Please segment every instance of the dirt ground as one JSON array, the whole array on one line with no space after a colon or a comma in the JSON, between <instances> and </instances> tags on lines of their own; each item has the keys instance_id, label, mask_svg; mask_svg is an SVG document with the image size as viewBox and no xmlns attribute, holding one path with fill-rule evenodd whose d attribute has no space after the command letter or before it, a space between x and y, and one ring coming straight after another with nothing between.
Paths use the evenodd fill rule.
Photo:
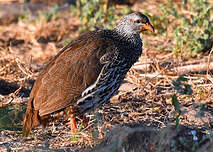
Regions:
<instances>
[{"instance_id":1,"label":"dirt ground","mask_svg":"<svg viewBox=\"0 0 213 152\"><path fill-rule=\"evenodd\" d=\"M105 103L102 107L86 115L90 123L85 129L82 125L79 117L78 124L79 131L74 134L70 132L70 128L65 125L66 120L61 119L51 124L45 129L38 127L32 131L30 137L22 139L21 134L23 115L26 109L26 103L29 97L30 90L39 73L50 58L56 55L59 50L69 41L79 36L78 29L80 25L78 17L74 15L68 8L64 11L60 11L56 19L49 22L40 19L34 22L34 17L27 21L17 19L7 23L1 21L0 30L0 151L109 151L133 151L138 152L142 151L161 152L167 151L182 152L213 152L213 141L212 137L213 117L213 79L211 70L195 72L184 70L180 70L180 67L195 65L203 65L213 61L213 56L208 54L202 54L195 58L184 59L174 55L170 48L173 47L173 42L163 35L149 34L141 35L144 43L143 54L138 61L131 69L126 76L124 84L120 87L119 92L111 99L109 103ZM158 0L148 1L137 1L131 8L136 11L149 11L153 14L158 14L158 3L163 2ZM177 93L174 88L174 82L181 75L188 79L183 83L190 85L192 91L192 95L181 94ZM178 114L172 102L172 96L176 94L180 104L181 113L178 127L176 127L176 119ZM0 19L4 17L0 10Z\"/></svg>"}]
</instances>

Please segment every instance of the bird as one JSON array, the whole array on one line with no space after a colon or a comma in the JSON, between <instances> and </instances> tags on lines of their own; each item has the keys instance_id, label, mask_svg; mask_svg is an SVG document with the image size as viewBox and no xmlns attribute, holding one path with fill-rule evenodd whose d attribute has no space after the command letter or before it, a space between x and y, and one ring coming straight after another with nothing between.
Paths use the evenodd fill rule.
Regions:
<instances>
[{"instance_id":1,"label":"bird","mask_svg":"<svg viewBox=\"0 0 213 152\"><path fill-rule=\"evenodd\" d=\"M46 127L51 122L63 117L68 120L72 131L75 132L77 128L76 117L81 117L93 110L108 102L111 97L117 92L127 73L134 63L138 60L142 53L142 40L139 34L144 31L149 31L154 32L154 28L148 17L140 12L134 12L122 17L115 28L111 29L98 29L94 31L90 31L83 34L60 50L56 56L49 60L49 61L40 73L32 88L28 102L26 111L23 122L23 130L22 135L25 137L29 135L32 129L40 125Z\"/></svg>"}]
</instances>

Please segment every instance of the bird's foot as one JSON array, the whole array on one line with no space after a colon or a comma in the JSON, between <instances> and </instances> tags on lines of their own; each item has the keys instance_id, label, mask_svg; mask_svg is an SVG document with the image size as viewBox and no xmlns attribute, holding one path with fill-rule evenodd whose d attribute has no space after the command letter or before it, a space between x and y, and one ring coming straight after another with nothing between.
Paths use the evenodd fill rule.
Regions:
<instances>
[{"instance_id":1,"label":"bird's foot","mask_svg":"<svg viewBox=\"0 0 213 152\"><path fill-rule=\"evenodd\" d=\"M69 122L65 124L71 127L71 132L74 133L77 131L77 126L76 122L75 117L71 117Z\"/></svg>"}]
</instances>

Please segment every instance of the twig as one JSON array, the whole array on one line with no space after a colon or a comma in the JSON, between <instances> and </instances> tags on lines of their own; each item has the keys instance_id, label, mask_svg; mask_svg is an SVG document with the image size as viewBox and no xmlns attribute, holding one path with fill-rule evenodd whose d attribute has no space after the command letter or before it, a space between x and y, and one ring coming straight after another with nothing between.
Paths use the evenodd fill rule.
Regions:
<instances>
[{"instance_id":1,"label":"twig","mask_svg":"<svg viewBox=\"0 0 213 152\"><path fill-rule=\"evenodd\" d=\"M139 74L140 77L153 78L164 78L168 77L172 78L176 78L179 76L174 76L162 75L159 73L154 73L150 74Z\"/></svg>"},{"instance_id":2,"label":"twig","mask_svg":"<svg viewBox=\"0 0 213 152\"><path fill-rule=\"evenodd\" d=\"M83 131L87 130L87 129L95 123L92 123L96 121L97 120L93 120L89 122L91 123L87 125L88 126L81 130Z\"/></svg>"},{"instance_id":3,"label":"twig","mask_svg":"<svg viewBox=\"0 0 213 152\"><path fill-rule=\"evenodd\" d=\"M10 99L7 98L3 100L8 100L5 102L0 102L0 108L12 105L18 105L26 103L28 99L26 98L21 98L21 97L13 99L15 98L11 97Z\"/></svg>"},{"instance_id":4,"label":"twig","mask_svg":"<svg viewBox=\"0 0 213 152\"><path fill-rule=\"evenodd\" d=\"M204 84L200 85L196 85L199 87L208 87L213 86L213 84Z\"/></svg>"},{"instance_id":5,"label":"twig","mask_svg":"<svg viewBox=\"0 0 213 152\"><path fill-rule=\"evenodd\" d=\"M16 60L16 62L19 68L27 77L27 78L31 78L33 75L33 73L22 66L20 61L17 57Z\"/></svg>"},{"instance_id":6,"label":"twig","mask_svg":"<svg viewBox=\"0 0 213 152\"><path fill-rule=\"evenodd\" d=\"M153 76L145 85L142 89L143 91L149 83L154 79L160 75L162 74L160 73L162 73L169 67L167 66L166 68L162 70L159 74L156 74L154 78ZM166 75L165 78L168 78Z\"/></svg>"}]
</instances>

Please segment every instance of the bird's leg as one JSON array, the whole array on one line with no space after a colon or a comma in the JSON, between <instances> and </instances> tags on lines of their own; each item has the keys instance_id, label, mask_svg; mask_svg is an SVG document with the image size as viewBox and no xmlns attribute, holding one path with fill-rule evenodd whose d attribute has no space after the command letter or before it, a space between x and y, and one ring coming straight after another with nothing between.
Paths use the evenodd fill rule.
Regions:
<instances>
[{"instance_id":1,"label":"bird's leg","mask_svg":"<svg viewBox=\"0 0 213 152\"><path fill-rule=\"evenodd\" d=\"M77 130L77 126L75 117L71 117L70 121L72 124L71 123L71 128L72 132L76 132Z\"/></svg>"},{"instance_id":2,"label":"bird's leg","mask_svg":"<svg viewBox=\"0 0 213 152\"><path fill-rule=\"evenodd\" d=\"M66 125L71 126L71 132L75 133L77 130L77 126L75 116L72 115L70 116L70 120L67 124L66 122Z\"/></svg>"}]
</instances>

